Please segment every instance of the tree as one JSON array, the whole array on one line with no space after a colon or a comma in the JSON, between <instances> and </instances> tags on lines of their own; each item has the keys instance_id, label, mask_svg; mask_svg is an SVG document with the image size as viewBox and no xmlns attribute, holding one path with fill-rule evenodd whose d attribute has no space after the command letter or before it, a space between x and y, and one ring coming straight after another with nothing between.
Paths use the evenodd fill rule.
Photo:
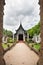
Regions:
<instances>
[{"instance_id":1,"label":"tree","mask_svg":"<svg viewBox=\"0 0 43 65\"><path fill-rule=\"evenodd\" d=\"M3 29L3 34L10 37L12 36L12 32L7 30Z\"/></svg>"},{"instance_id":2,"label":"tree","mask_svg":"<svg viewBox=\"0 0 43 65\"><path fill-rule=\"evenodd\" d=\"M33 27L33 28L28 30L27 32L29 33L30 37L33 37L34 34L38 35L40 32L40 21L38 24Z\"/></svg>"}]
</instances>

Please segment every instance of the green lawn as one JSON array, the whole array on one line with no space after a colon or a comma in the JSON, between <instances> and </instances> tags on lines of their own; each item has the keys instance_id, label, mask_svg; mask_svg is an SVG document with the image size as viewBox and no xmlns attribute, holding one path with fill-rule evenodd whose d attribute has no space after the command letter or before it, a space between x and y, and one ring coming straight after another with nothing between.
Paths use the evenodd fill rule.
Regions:
<instances>
[{"instance_id":1,"label":"green lawn","mask_svg":"<svg viewBox=\"0 0 43 65\"><path fill-rule=\"evenodd\" d=\"M34 43L29 43L29 46L34 48L35 50L39 51L40 49L40 44Z\"/></svg>"},{"instance_id":2,"label":"green lawn","mask_svg":"<svg viewBox=\"0 0 43 65\"><path fill-rule=\"evenodd\" d=\"M34 43L29 43L29 46L34 48L35 50L39 51L40 49L40 44ZM8 46L10 47L14 44L12 43L5 43L7 44L3 43L2 45L4 49L8 48Z\"/></svg>"},{"instance_id":3,"label":"green lawn","mask_svg":"<svg viewBox=\"0 0 43 65\"><path fill-rule=\"evenodd\" d=\"M7 41L7 43L2 43L3 48L5 49L12 46L13 44L13 39L9 37ZM16 40L17 39L14 39L14 43Z\"/></svg>"},{"instance_id":4,"label":"green lawn","mask_svg":"<svg viewBox=\"0 0 43 65\"><path fill-rule=\"evenodd\" d=\"M5 43L7 44L3 43L2 45L4 49L8 48L8 44L9 46L10 47L11 47L13 43Z\"/></svg>"},{"instance_id":5,"label":"green lawn","mask_svg":"<svg viewBox=\"0 0 43 65\"><path fill-rule=\"evenodd\" d=\"M6 46L8 45L3 43L2 45L4 49L9 47Z\"/></svg>"},{"instance_id":6,"label":"green lawn","mask_svg":"<svg viewBox=\"0 0 43 65\"><path fill-rule=\"evenodd\" d=\"M37 50L40 50L40 44L35 44L33 48Z\"/></svg>"}]
</instances>

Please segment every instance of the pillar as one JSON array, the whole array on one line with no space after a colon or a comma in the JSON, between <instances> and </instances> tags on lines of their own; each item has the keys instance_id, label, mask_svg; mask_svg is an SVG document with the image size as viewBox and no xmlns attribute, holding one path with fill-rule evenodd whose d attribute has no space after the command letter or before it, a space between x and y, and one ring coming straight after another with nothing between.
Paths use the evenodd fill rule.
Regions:
<instances>
[{"instance_id":1,"label":"pillar","mask_svg":"<svg viewBox=\"0 0 43 65\"><path fill-rule=\"evenodd\" d=\"M29 41L29 34L27 32L27 41Z\"/></svg>"},{"instance_id":2,"label":"pillar","mask_svg":"<svg viewBox=\"0 0 43 65\"><path fill-rule=\"evenodd\" d=\"M18 33L17 35L17 42L18 40Z\"/></svg>"},{"instance_id":3,"label":"pillar","mask_svg":"<svg viewBox=\"0 0 43 65\"><path fill-rule=\"evenodd\" d=\"M14 32L13 34L13 43L14 41Z\"/></svg>"},{"instance_id":4,"label":"pillar","mask_svg":"<svg viewBox=\"0 0 43 65\"><path fill-rule=\"evenodd\" d=\"M5 65L5 62L3 58L3 52L2 43L2 39L3 31L2 33L3 29L3 12L5 1L4 0L0 0L0 65Z\"/></svg>"},{"instance_id":5,"label":"pillar","mask_svg":"<svg viewBox=\"0 0 43 65\"><path fill-rule=\"evenodd\" d=\"M23 34L23 41L25 41L25 34Z\"/></svg>"},{"instance_id":6,"label":"pillar","mask_svg":"<svg viewBox=\"0 0 43 65\"><path fill-rule=\"evenodd\" d=\"M41 32L41 44L40 55L39 54L40 58L38 64L39 65L43 65L43 0L41 0L39 1L40 7L40 22L41 26L40 24L41 28L40 26L41 30L40 28Z\"/></svg>"}]
</instances>

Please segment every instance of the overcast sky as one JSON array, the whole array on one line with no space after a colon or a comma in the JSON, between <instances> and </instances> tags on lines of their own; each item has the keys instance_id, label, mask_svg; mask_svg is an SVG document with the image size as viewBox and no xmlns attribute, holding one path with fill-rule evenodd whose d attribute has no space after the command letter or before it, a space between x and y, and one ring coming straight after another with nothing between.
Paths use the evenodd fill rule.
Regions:
<instances>
[{"instance_id":1,"label":"overcast sky","mask_svg":"<svg viewBox=\"0 0 43 65\"><path fill-rule=\"evenodd\" d=\"M31 28L37 24L40 20L40 18L39 11L40 13L38 2L40 1L38 0L5 0L6 6L5 4L4 11L4 16L3 20L4 18L3 22L3 26L5 29L13 31L15 34L15 30L18 29L18 28L20 24L20 22L21 22L24 29L27 30Z\"/></svg>"}]
</instances>

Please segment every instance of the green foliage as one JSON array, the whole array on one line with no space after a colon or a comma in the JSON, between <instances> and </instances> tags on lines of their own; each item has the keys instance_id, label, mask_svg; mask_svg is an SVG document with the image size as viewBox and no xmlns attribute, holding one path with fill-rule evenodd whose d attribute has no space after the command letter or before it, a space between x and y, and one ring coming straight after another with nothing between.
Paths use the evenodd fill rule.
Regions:
<instances>
[{"instance_id":1,"label":"green foliage","mask_svg":"<svg viewBox=\"0 0 43 65\"><path fill-rule=\"evenodd\" d=\"M16 40L18 39L14 38L14 42L18 41Z\"/></svg>"},{"instance_id":2,"label":"green foliage","mask_svg":"<svg viewBox=\"0 0 43 65\"><path fill-rule=\"evenodd\" d=\"M4 49L8 49L7 48L12 46L14 44L10 43L5 43L7 44L3 43L2 42L2 46Z\"/></svg>"},{"instance_id":3,"label":"green foliage","mask_svg":"<svg viewBox=\"0 0 43 65\"><path fill-rule=\"evenodd\" d=\"M35 48L33 49L40 50L40 44L35 44L34 47Z\"/></svg>"},{"instance_id":4,"label":"green foliage","mask_svg":"<svg viewBox=\"0 0 43 65\"><path fill-rule=\"evenodd\" d=\"M12 32L7 30L3 29L3 34L10 37L12 36Z\"/></svg>"},{"instance_id":5,"label":"green foliage","mask_svg":"<svg viewBox=\"0 0 43 65\"><path fill-rule=\"evenodd\" d=\"M8 44L3 43L2 46L4 48L8 48L7 45Z\"/></svg>"},{"instance_id":6,"label":"green foliage","mask_svg":"<svg viewBox=\"0 0 43 65\"><path fill-rule=\"evenodd\" d=\"M40 46L39 42L38 44L36 43L29 43L29 46L33 48L37 51L39 51L41 46Z\"/></svg>"},{"instance_id":7,"label":"green foliage","mask_svg":"<svg viewBox=\"0 0 43 65\"><path fill-rule=\"evenodd\" d=\"M29 33L30 37L33 37L34 34L37 34L37 36L40 32L40 21L38 24L33 27L33 28L28 30L27 32Z\"/></svg>"},{"instance_id":8,"label":"green foliage","mask_svg":"<svg viewBox=\"0 0 43 65\"><path fill-rule=\"evenodd\" d=\"M8 38L7 42L9 43L13 43L13 39L12 38Z\"/></svg>"}]
</instances>

